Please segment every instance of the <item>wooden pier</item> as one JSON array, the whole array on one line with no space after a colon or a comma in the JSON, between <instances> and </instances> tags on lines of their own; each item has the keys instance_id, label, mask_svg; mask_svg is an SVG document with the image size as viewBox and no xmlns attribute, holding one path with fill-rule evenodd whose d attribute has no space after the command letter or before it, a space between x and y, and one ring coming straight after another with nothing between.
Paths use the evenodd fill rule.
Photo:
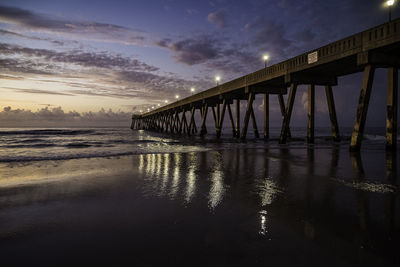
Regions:
<instances>
[{"instance_id":1,"label":"wooden pier","mask_svg":"<svg viewBox=\"0 0 400 267\"><path fill-rule=\"evenodd\" d=\"M282 114L282 125L279 143L285 144L290 133L290 122L298 85L308 85L308 117L307 142L314 143L314 137L315 89L322 86L325 90L330 118L333 140L340 141L340 136L334 101L333 89L338 83L338 77L364 71L357 111L351 140L350 149L354 151L360 150L374 77L375 69L380 68L388 68L386 145L387 149L395 149L397 140L398 73L398 69L400 65L400 18L345 38L279 63L217 86L141 115L133 115L131 128L151 130L175 134L199 135L203 136L207 133L206 120L210 108L214 120L217 139L221 136L225 114L228 114L234 137L245 139L251 119L255 137L260 138L253 107L254 98L258 94L264 94L264 139L269 140L269 107L270 95L276 95L279 102ZM240 114L240 100L247 102L246 112L241 127ZM198 110L202 118L200 122L196 122L195 115ZM286 108L284 102L283 95L289 93ZM235 108L235 118L231 107L232 103ZM189 119L185 116L189 112Z\"/></svg>"}]
</instances>

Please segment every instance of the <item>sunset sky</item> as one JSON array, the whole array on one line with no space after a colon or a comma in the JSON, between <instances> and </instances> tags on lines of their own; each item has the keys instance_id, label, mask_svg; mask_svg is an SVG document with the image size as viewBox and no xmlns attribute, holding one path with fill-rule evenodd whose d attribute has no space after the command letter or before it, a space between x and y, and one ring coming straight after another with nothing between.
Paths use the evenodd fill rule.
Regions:
<instances>
[{"instance_id":1,"label":"sunset sky","mask_svg":"<svg viewBox=\"0 0 400 267\"><path fill-rule=\"evenodd\" d=\"M269 64L277 63L288 58L387 21L389 12L383 5L384 1L346 0L307 1L289 0L273 0L231 1L226 0L202 1L149 0L145 1L77 1L37 0L33 1L1 0L0 8L0 121L8 119L12 111L24 109L24 114L45 113L73 114L108 113L114 116L131 114L166 100L173 101L174 95L189 96L191 86L200 92L214 85L214 78L218 73L224 82L263 68L262 54L268 53L271 59ZM339 80L339 87L334 91L338 108L339 123L351 124L354 116L346 116L347 109L355 113L361 82L361 75L354 75ZM376 108L372 107L372 121L384 120L384 108L380 107L385 100L385 94L373 93L372 103L376 102ZM304 117L304 91L299 90L294 116ZM326 104L322 90L317 92L317 109L325 119ZM386 72L378 70L375 92L386 88ZM271 102L273 113L279 118L276 104ZM400 7L393 9L393 17L398 18ZM18 120L18 115L14 112L13 119Z\"/></svg>"}]
</instances>

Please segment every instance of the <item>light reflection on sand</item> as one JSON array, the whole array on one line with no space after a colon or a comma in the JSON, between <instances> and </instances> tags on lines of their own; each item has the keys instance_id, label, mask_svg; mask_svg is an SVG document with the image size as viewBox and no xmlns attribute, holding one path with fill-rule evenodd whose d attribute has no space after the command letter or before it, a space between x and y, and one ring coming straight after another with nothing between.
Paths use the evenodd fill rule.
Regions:
<instances>
[{"instance_id":1,"label":"light reflection on sand","mask_svg":"<svg viewBox=\"0 0 400 267\"><path fill-rule=\"evenodd\" d=\"M173 175L172 180L171 189L169 193L170 197L173 199L175 198L179 188L180 184L180 179L181 179L180 175L181 159L182 155L180 154L174 154L174 160Z\"/></svg>"},{"instance_id":2,"label":"light reflection on sand","mask_svg":"<svg viewBox=\"0 0 400 267\"><path fill-rule=\"evenodd\" d=\"M215 164L213 168L213 172L211 174L211 184L209 192L208 201L209 206L211 210L215 209L221 202L223 198L225 192L224 175L222 161L220 152L217 152L216 155L215 160Z\"/></svg>"},{"instance_id":3,"label":"light reflection on sand","mask_svg":"<svg viewBox=\"0 0 400 267\"><path fill-rule=\"evenodd\" d=\"M191 202L194 196L196 189L196 179L197 161L198 159L196 153L190 153L189 156L189 165L187 177L186 182L185 201L187 204Z\"/></svg>"},{"instance_id":4,"label":"light reflection on sand","mask_svg":"<svg viewBox=\"0 0 400 267\"><path fill-rule=\"evenodd\" d=\"M260 192L261 202L262 206L270 205L273 201L277 194L279 194L283 193L283 190L279 189L278 187L272 179L271 177L267 177L264 184L261 188Z\"/></svg>"}]
</instances>

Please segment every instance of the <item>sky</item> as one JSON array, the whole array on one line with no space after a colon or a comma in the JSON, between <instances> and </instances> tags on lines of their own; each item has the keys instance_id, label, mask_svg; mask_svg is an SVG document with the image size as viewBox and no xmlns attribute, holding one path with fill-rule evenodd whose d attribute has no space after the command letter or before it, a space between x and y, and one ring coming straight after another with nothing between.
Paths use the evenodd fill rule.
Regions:
<instances>
[{"instance_id":1,"label":"sky","mask_svg":"<svg viewBox=\"0 0 400 267\"><path fill-rule=\"evenodd\" d=\"M261 56L267 52L270 56L269 64L273 64L382 23L388 21L388 10L383 6L384 1L368 0L328 0L324 1L270 0L233 1L225 0L203 1L186 0L108 1L0 0L0 127L13 127L28 125L38 126L50 120L52 125L59 123L84 123L89 120L95 121L99 124L117 122L125 123L133 113L161 104L166 100L173 101L176 94L182 97L189 96L191 86L199 92L215 85L214 76L221 75L222 83L261 69L264 65ZM339 85L334 88L339 124L350 127L355 119L348 112L355 113L362 76L358 74L339 79ZM371 125L385 125L385 111L386 71L378 70L368 119ZM298 91L293 117L294 123L305 126L307 100L305 86ZM316 89L317 126L329 126L324 91ZM280 119L277 100L271 97L271 121L278 126ZM262 98L258 97L255 103L257 109L262 109ZM399 6L393 9L393 18L400 17ZM256 116L261 120L261 112Z\"/></svg>"}]
</instances>

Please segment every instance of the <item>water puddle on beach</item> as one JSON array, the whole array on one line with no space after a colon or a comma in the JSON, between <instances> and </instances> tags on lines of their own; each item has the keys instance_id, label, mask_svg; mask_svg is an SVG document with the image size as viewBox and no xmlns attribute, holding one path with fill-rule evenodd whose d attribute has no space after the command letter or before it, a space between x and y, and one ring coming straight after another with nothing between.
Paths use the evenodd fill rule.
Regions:
<instances>
[{"instance_id":1,"label":"water puddle on beach","mask_svg":"<svg viewBox=\"0 0 400 267\"><path fill-rule=\"evenodd\" d=\"M397 169L399 161L395 154L385 153L383 149L362 150L359 154L350 154L346 146L288 146L266 145L247 148L241 145L231 147L223 145L202 151L190 151L183 153L155 153L78 159L0 163L0 248L3 262L19 265L39 262L43 265L68 265L72 264L117 265L127 262L131 265L224 266L310 265L316 266L399 266L400 258L397 250L400 239L399 190Z\"/></svg>"}]
</instances>

